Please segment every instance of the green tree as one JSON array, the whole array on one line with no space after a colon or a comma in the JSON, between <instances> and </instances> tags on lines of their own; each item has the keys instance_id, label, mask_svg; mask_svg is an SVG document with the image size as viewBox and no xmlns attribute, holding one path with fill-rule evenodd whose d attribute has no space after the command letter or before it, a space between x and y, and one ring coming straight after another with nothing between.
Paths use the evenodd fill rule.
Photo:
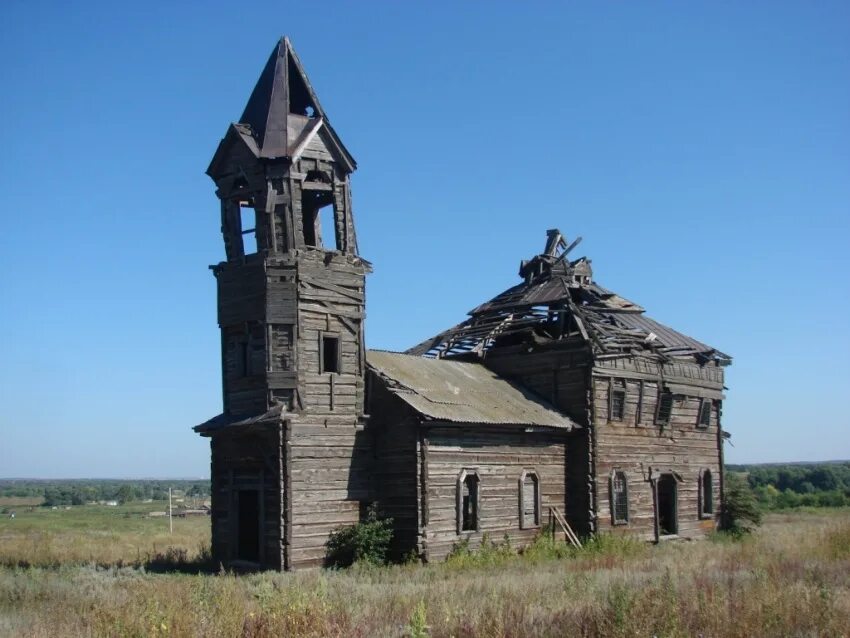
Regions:
<instances>
[{"instance_id":1,"label":"green tree","mask_svg":"<svg viewBox=\"0 0 850 638\"><path fill-rule=\"evenodd\" d=\"M729 532L740 534L749 532L761 523L761 513L754 495L747 482L742 479L740 475L731 472L727 474L724 489L724 500L722 514L722 527Z\"/></svg>"}]
</instances>

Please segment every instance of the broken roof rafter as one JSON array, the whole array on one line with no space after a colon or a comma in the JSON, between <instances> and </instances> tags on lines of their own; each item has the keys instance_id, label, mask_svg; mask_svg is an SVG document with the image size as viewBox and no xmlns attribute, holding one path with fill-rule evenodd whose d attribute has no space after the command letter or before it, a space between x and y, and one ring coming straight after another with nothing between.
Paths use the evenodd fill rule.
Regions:
<instances>
[{"instance_id":1,"label":"broken roof rafter","mask_svg":"<svg viewBox=\"0 0 850 638\"><path fill-rule=\"evenodd\" d=\"M520 274L526 281L512 287L471 311L469 319L411 348L407 353L435 357L442 357L474 352L482 356L501 336L524 331L538 332L551 324L553 317L570 316L575 320L575 326L597 355L628 356L637 353L647 354L661 358L692 357L725 365L731 362L731 357L709 346L646 317L642 307L598 285L590 279L589 260L583 257L573 261L562 260L577 243L578 239L559 256L555 256L566 243L558 230L549 230L544 253L521 263ZM570 335L569 330L557 335L554 340Z\"/></svg>"}]
</instances>

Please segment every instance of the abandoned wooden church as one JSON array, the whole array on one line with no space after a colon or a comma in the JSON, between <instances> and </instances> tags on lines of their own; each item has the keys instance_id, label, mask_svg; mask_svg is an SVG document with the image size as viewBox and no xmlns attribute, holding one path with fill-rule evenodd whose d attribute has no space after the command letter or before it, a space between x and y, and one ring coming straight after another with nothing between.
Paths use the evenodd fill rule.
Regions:
<instances>
[{"instance_id":1,"label":"abandoned wooden church","mask_svg":"<svg viewBox=\"0 0 850 638\"><path fill-rule=\"evenodd\" d=\"M288 570L323 564L326 538L334 528L357 522L372 502L395 521L394 552L416 552L425 560L442 559L460 539L510 536L515 543L527 542L551 519L580 536L592 533L628 533L650 540L701 536L715 527L723 491L721 409L726 354L647 318L642 307L596 284L588 258L569 259L573 248L557 230L548 231L543 251L520 265L520 282L472 311L464 321L402 354L364 349L365 279L372 266L359 255L349 184L357 164L330 123L289 41L283 38L274 49L238 122L230 125L207 171L217 186L226 259L215 266L222 351L223 413L194 428L211 441L212 551L217 561ZM321 215L332 216L333 237L321 237Z\"/></svg>"}]
</instances>

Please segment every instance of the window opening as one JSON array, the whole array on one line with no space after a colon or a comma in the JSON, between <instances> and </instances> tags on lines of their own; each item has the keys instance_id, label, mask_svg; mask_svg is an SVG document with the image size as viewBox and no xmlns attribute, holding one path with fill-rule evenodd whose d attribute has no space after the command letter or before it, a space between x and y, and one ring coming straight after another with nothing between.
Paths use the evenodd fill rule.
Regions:
<instances>
[{"instance_id":1,"label":"window opening","mask_svg":"<svg viewBox=\"0 0 850 638\"><path fill-rule=\"evenodd\" d=\"M628 524L629 517L628 512L628 488L626 474L622 471L613 471L611 478L610 489L611 499L612 524L617 525Z\"/></svg>"},{"instance_id":2,"label":"window opening","mask_svg":"<svg viewBox=\"0 0 850 638\"><path fill-rule=\"evenodd\" d=\"M699 416L697 425L701 427L708 427L710 424L712 403L710 399L702 399L701 403L700 408Z\"/></svg>"},{"instance_id":3,"label":"window opening","mask_svg":"<svg viewBox=\"0 0 850 638\"><path fill-rule=\"evenodd\" d=\"M322 373L339 373L340 369L339 336L323 335L321 344L322 348Z\"/></svg>"},{"instance_id":4,"label":"window opening","mask_svg":"<svg viewBox=\"0 0 850 638\"><path fill-rule=\"evenodd\" d=\"M658 408L656 421L660 424L665 424L669 423L671 417L673 401L673 396L671 392L665 390L660 393L658 401Z\"/></svg>"},{"instance_id":5,"label":"window opening","mask_svg":"<svg viewBox=\"0 0 850 638\"><path fill-rule=\"evenodd\" d=\"M327 249L338 249L336 241L336 233L333 206L329 205L320 208L317 212L317 224L320 229L320 241L318 245L325 247Z\"/></svg>"},{"instance_id":6,"label":"window opening","mask_svg":"<svg viewBox=\"0 0 850 638\"><path fill-rule=\"evenodd\" d=\"M700 492L701 496L700 503L700 514L703 516L710 516L713 512L713 485L712 474L710 470L706 469L701 473L701 488Z\"/></svg>"},{"instance_id":7,"label":"window opening","mask_svg":"<svg viewBox=\"0 0 850 638\"><path fill-rule=\"evenodd\" d=\"M477 531L479 528L479 479L478 475L473 473L469 474L465 471L461 473L458 486L459 490L458 507L459 505L458 520L458 533L465 531Z\"/></svg>"},{"instance_id":8,"label":"window opening","mask_svg":"<svg viewBox=\"0 0 850 638\"><path fill-rule=\"evenodd\" d=\"M333 200L331 192L304 190L302 198L302 231L305 245L322 248L326 244L337 248L334 224Z\"/></svg>"},{"instance_id":9,"label":"window opening","mask_svg":"<svg viewBox=\"0 0 850 638\"><path fill-rule=\"evenodd\" d=\"M639 383L638 402L636 412L636 425L640 425L642 420L642 415L644 400L644 382L642 379Z\"/></svg>"},{"instance_id":10,"label":"window opening","mask_svg":"<svg viewBox=\"0 0 850 638\"><path fill-rule=\"evenodd\" d=\"M248 205L248 202L240 202L240 212L242 233L243 249L243 254L247 255L257 253L256 224L256 213L254 209Z\"/></svg>"},{"instance_id":11,"label":"window opening","mask_svg":"<svg viewBox=\"0 0 850 638\"><path fill-rule=\"evenodd\" d=\"M621 380L611 380L610 390L610 413L609 420L613 420L622 421L624 417L626 395L625 382Z\"/></svg>"},{"instance_id":12,"label":"window opening","mask_svg":"<svg viewBox=\"0 0 850 638\"><path fill-rule=\"evenodd\" d=\"M540 523L540 502L539 479L535 472L524 472L521 478L520 487L521 491L520 495L521 505L521 528L539 527Z\"/></svg>"}]
</instances>

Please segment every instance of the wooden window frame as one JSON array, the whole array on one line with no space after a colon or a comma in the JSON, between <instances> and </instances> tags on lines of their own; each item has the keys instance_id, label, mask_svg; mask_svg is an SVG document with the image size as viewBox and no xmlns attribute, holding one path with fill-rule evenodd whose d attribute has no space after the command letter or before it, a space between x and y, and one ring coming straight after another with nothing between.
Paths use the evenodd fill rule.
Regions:
<instances>
[{"instance_id":1,"label":"wooden window frame","mask_svg":"<svg viewBox=\"0 0 850 638\"><path fill-rule=\"evenodd\" d=\"M657 396L655 418L655 423L658 425L669 425L672 419L672 416L674 397L673 393L669 390L659 386ZM669 410L666 419L662 420L662 404L665 398L669 397Z\"/></svg>"},{"instance_id":2,"label":"wooden window frame","mask_svg":"<svg viewBox=\"0 0 850 638\"><path fill-rule=\"evenodd\" d=\"M642 424L642 414L644 403L645 384L644 380L640 380L639 383L638 396L638 400L635 418L635 425L638 426Z\"/></svg>"},{"instance_id":3,"label":"wooden window frame","mask_svg":"<svg viewBox=\"0 0 850 638\"><path fill-rule=\"evenodd\" d=\"M696 427L702 429L710 428L713 403L713 400L708 398L702 398L700 401L700 405L697 416Z\"/></svg>"},{"instance_id":4,"label":"wooden window frame","mask_svg":"<svg viewBox=\"0 0 850 638\"><path fill-rule=\"evenodd\" d=\"M608 421L611 422L617 421L621 422L625 420L627 389L627 385L625 379L615 378L609 378L608 399ZM614 395L618 393L622 394L621 410L619 415L615 417L614 410Z\"/></svg>"},{"instance_id":5,"label":"wooden window frame","mask_svg":"<svg viewBox=\"0 0 850 638\"><path fill-rule=\"evenodd\" d=\"M465 468L459 473L456 484L457 499L456 506L456 527L458 535L469 534L480 532L481 526L481 482L478 470L473 468ZM464 529L463 493L464 485L468 478L474 477L476 482L475 517L473 529Z\"/></svg>"},{"instance_id":6,"label":"wooden window frame","mask_svg":"<svg viewBox=\"0 0 850 638\"><path fill-rule=\"evenodd\" d=\"M714 514L713 481L713 474L710 468L703 468L700 472L698 478L698 514L700 519L708 519L713 518ZM708 477L708 489L709 489L708 510L706 506L705 490L706 484L706 477Z\"/></svg>"},{"instance_id":7,"label":"wooden window frame","mask_svg":"<svg viewBox=\"0 0 850 638\"><path fill-rule=\"evenodd\" d=\"M537 470L523 470L519 478L519 511L520 529L532 529L541 527L542 513L542 503L540 479ZM535 490L534 498L534 502L535 509L533 515L533 520L529 522L526 517L525 508L525 499L526 479L532 478L533 487L531 488Z\"/></svg>"},{"instance_id":8,"label":"wooden window frame","mask_svg":"<svg viewBox=\"0 0 850 638\"><path fill-rule=\"evenodd\" d=\"M611 520L613 526L625 526L629 525L629 500L628 479L625 471L620 469L613 469L609 477L609 492ZM624 516L618 516L617 499L615 489L615 482L619 474L622 478L625 506Z\"/></svg>"},{"instance_id":9,"label":"wooden window frame","mask_svg":"<svg viewBox=\"0 0 850 638\"><path fill-rule=\"evenodd\" d=\"M342 374L342 342L340 333L327 331L319 331L319 366L320 374ZM325 370L325 339L332 339L336 339L337 345L336 370Z\"/></svg>"}]
</instances>

